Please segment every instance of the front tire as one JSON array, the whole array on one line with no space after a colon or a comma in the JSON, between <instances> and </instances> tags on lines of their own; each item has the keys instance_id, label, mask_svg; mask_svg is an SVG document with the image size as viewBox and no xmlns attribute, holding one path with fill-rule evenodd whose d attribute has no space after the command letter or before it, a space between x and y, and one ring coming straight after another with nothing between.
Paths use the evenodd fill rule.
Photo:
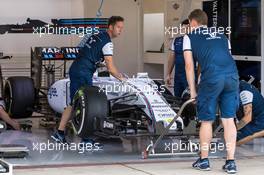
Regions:
<instances>
[{"instance_id":1,"label":"front tire","mask_svg":"<svg viewBox=\"0 0 264 175\"><path fill-rule=\"evenodd\" d=\"M98 129L99 124L102 120L108 116L108 103L106 94L103 92L97 87L83 87L78 90L74 97L72 112L72 123L75 130L78 136L82 138L87 138L93 135L96 130Z\"/></svg>"}]
</instances>

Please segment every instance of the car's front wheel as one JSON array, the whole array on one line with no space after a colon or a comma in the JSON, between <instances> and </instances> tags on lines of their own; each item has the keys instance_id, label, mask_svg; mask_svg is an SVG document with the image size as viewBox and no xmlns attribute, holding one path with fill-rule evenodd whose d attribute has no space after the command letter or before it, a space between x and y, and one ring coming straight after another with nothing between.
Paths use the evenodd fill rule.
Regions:
<instances>
[{"instance_id":1,"label":"car's front wheel","mask_svg":"<svg viewBox=\"0 0 264 175\"><path fill-rule=\"evenodd\" d=\"M72 106L72 123L75 130L78 136L82 138L86 138L92 136L97 129L98 123L108 116L108 103L106 94L103 92L97 87L81 87L77 92L74 97L73 103Z\"/></svg>"}]
</instances>

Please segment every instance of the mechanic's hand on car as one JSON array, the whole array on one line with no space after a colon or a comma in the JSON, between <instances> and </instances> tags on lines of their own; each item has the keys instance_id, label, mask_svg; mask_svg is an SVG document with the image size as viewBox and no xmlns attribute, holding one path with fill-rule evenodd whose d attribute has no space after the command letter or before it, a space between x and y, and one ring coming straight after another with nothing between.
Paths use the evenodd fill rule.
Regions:
<instances>
[{"instance_id":1,"label":"mechanic's hand on car","mask_svg":"<svg viewBox=\"0 0 264 175\"><path fill-rule=\"evenodd\" d=\"M171 85L172 84L172 80L173 78L171 74L168 74L165 80L165 81L167 85Z\"/></svg>"}]
</instances>

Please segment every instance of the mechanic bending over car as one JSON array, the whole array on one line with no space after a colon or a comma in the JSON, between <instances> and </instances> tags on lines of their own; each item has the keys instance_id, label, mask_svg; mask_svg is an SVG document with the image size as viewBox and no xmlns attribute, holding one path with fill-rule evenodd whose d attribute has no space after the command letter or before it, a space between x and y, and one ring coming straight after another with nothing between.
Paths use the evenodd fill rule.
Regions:
<instances>
[{"instance_id":1,"label":"mechanic bending over car","mask_svg":"<svg viewBox=\"0 0 264 175\"><path fill-rule=\"evenodd\" d=\"M237 170L234 158L236 143L236 138L237 132L234 120L239 102L239 78L236 64L231 54L230 50L231 48L228 40L224 33L221 33L214 30L213 32L207 27L208 19L207 14L203 11L199 9L195 9L189 16L190 25L192 29L190 33L184 36L183 47L185 61L186 75L190 90L191 98L193 99L197 98L197 118L201 121L200 134L199 132L201 152L200 157L197 161L192 164L193 168L201 170L210 170L210 166L208 158L208 154L212 136L212 124L216 117L216 108L219 103L221 113L221 118L224 129L224 135L227 153L226 162L222 169L228 173L236 173ZM193 56L197 60L201 69L201 78L198 89L198 96L196 92Z\"/></svg>"},{"instance_id":2,"label":"mechanic bending over car","mask_svg":"<svg viewBox=\"0 0 264 175\"><path fill-rule=\"evenodd\" d=\"M237 145L245 144L246 143L258 137L263 137L264 135L264 99L260 92L252 85L248 83L245 81L240 81L239 87L240 95L240 102L239 111L237 117L239 121L237 125L237 131L238 129L237 138Z\"/></svg>"},{"instance_id":3,"label":"mechanic bending over car","mask_svg":"<svg viewBox=\"0 0 264 175\"><path fill-rule=\"evenodd\" d=\"M114 64L113 57L113 44L111 40L119 36L123 30L124 24L124 18L117 16L111 16L108 21L108 27L107 31L92 35L87 39L85 43L80 52L80 58L76 59L72 64L69 71L70 83L70 96L72 101L75 94L81 86L92 86L92 80L94 72L96 71L97 65L104 61L109 72L113 76L121 81L126 80L119 72ZM56 142L63 143L67 143L65 136L65 129L67 124L70 119L71 115L72 107L68 106L63 113L58 130L51 136ZM87 138L83 138L82 142L86 144L87 143L95 143L92 139Z\"/></svg>"},{"instance_id":4,"label":"mechanic bending over car","mask_svg":"<svg viewBox=\"0 0 264 175\"><path fill-rule=\"evenodd\" d=\"M171 85L171 80L173 79L172 72L174 67L175 67L174 82L174 96L179 97L181 97L184 90L188 87L188 83L186 79L185 65L184 61L183 52L182 46L183 48L183 36L175 37L171 45L168 63L168 70L166 78L166 83L169 85ZM186 34L188 32L189 28L189 20L187 19L181 23L182 33Z\"/></svg>"},{"instance_id":5,"label":"mechanic bending over car","mask_svg":"<svg viewBox=\"0 0 264 175\"><path fill-rule=\"evenodd\" d=\"M1 97L0 99L0 119L2 120L11 126L12 128L16 130L20 130L20 124L15 120L11 118L5 110L5 104L3 99Z\"/></svg>"}]
</instances>

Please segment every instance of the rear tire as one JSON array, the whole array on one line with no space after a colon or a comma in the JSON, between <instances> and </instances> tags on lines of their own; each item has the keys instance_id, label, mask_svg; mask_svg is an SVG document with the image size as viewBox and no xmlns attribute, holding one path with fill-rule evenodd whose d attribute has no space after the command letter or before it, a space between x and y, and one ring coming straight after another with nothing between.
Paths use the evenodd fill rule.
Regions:
<instances>
[{"instance_id":1,"label":"rear tire","mask_svg":"<svg viewBox=\"0 0 264 175\"><path fill-rule=\"evenodd\" d=\"M97 87L83 87L78 90L74 97L72 112L72 123L75 130L78 136L82 138L87 138L93 135L95 131L99 129L100 123L104 121L102 120L108 116L108 103L106 94L103 92Z\"/></svg>"},{"instance_id":2,"label":"rear tire","mask_svg":"<svg viewBox=\"0 0 264 175\"><path fill-rule=\"evenodd\" d=\"M4 90L4 99L6 106L6 110L12 118L18 119L21 118L26 118L31 116L32 115L35 101L35 93L34 84L32 79L28 77L11 77L6 80L6 82Z\"/></svg>"}]
</instances>

